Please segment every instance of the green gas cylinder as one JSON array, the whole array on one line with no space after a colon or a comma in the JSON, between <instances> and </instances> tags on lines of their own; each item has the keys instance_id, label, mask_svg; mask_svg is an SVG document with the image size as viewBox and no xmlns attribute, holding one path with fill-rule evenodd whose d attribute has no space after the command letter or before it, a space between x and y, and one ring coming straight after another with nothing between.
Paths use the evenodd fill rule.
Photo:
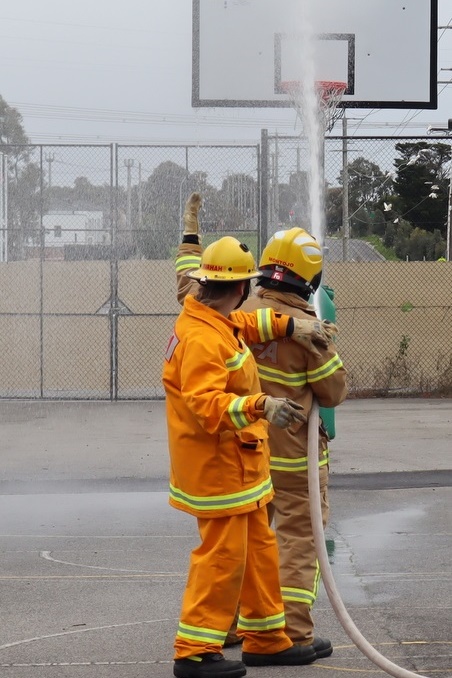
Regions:
<instances>
[{"instance_id":1,"label":"green gas cylinder","mask_svg":"<svg viewBox=\"0 0 452 678\"><path fill-rule=\"evenodd\" d=\"M334 290L330 287L324 284L321 284L316 293L314 299L314 303L318 316L323 320L328 320L334 323L336 322L336 310L334 302ZM331 441L335 436L335 413L334 408L319 407L319 413Z\"/></svg>"}]
</instances>

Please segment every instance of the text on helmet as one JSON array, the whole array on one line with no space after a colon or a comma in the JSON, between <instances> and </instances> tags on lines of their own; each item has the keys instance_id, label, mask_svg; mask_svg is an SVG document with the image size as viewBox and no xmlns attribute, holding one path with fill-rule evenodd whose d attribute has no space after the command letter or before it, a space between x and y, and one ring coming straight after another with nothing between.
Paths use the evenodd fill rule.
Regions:
<instances>
[{"instance_id":1,"label":"text on helmet","mask_svg":"<svg viewBox=\"0 0 452 678\"><path fill-rule=\"evenodd\" d=\"M293 262L288 262L271 257L269 257L269 259L272 263L290 268L291 268L295 265L294 264Z\"/></svg>"}]
</instances>

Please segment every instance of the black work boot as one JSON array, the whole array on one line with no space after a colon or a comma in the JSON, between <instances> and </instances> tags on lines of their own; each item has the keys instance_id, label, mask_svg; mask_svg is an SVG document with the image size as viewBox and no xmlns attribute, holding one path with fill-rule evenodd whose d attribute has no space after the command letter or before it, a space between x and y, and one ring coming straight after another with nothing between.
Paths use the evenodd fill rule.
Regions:
<instances>
[{"instance_id":1,"label":"black work boot","mask_svg":"<svg viewBox=\"0 0 452 678\"><path fill-rule=\"evenodd\" d=\"M318 638L314 638L312 642L312 646L314 649L316 654L316 658L325 658L329 656L333 653L333 648L330 640L326 639Z\"/></svg>"},{"instance_id":2,"label":"black work boot","mask_svg":"<svg viewBox=\"0 0 452 678\"><path fill-rule=\"evenodd\" d=\"M174 663L174 668L173 672L176 678L240 678L246 675L246 666L240 661L226 660L222 654L218 653L208 653L197 655L193 658L176 659Z\"/></svg>"},{"instance_id":3,"label":"black work boot","mask_svg":"<svg viewBox=\"0 0 452 678\"><path fill-rule=\"evenodd\" d=\"M278 653L268 654L242 652L242 660L246 666L279 666L302 665L311 663L317 659L317 656L313 646L306 646L294 645L287 649Z\"/></svg>"}]
</instances>

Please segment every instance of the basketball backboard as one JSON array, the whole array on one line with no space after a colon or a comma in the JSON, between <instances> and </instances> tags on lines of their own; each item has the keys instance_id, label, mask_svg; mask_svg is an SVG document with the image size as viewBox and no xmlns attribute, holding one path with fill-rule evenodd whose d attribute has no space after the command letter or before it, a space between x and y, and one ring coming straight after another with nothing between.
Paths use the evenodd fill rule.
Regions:
<instances>
[{"instance_id":1,"label":"basketball backboard","mask_svg":"<svg viewBox=\"0 0 452 678\"><path fill-rule=\"evenodd\" d=\"M192 103L193 107L291 107L287 95L282 91L281 82L301 79L299 58L312 59L316 80L331 80L347 82L347 88L340 107L433 109L437 107L437 0L193 0L193 80ZM309 23L301 16L300 3L311 4ZM307 37L312 45L308 55L304 49ZM303 21L310 24L307 31Z\"/></svg>"}]
</instances>

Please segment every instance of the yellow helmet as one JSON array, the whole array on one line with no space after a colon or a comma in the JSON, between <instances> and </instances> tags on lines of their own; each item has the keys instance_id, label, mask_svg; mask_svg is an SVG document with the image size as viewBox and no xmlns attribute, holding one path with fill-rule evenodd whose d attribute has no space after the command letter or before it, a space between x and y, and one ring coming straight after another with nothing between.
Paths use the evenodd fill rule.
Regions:
<instances>
[{"instance_id":1,"label":"yellow helmet","mask_svg":"<svg viewBox=\"0 0 452 678\"><path fill-rule=\"evenodd\" d=\"M321 247L315 238L303 229L296 227L290 229L278 231L271 237L263 251L259 266L264 278L268 278L276 283L281 282L287 283L301 289L305 292L310 294L314 293L319 286L321 278L323 259Z\"/></svg>"},{"instance_id":2,"label":"yellow helmet","mask_svg":"<svg viewBox=\"0 0 452 678\"><path fill-rule=\"evenodd\" d=\"M208 245L202 254L200 268L187 273L188 277L196 279L203 283L208 281L225 282L248 280L252 278L259 278L262 274L257 270L253 256L246 245L240 242L235 238L230 236L226 236Z\"/></svg>"}]
</instances>

